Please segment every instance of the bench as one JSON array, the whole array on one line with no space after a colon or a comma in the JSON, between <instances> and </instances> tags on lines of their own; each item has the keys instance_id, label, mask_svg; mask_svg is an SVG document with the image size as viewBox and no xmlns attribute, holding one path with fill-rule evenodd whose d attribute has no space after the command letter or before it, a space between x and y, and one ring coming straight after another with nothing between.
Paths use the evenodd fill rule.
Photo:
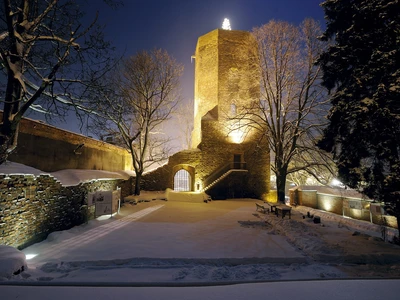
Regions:
<instances>
[{"instance_id":1,"label":"bench","mask_svg":"<svg viewBox=\"0 0 400 300\"><path fill-rule=\"evenodd\" d=\"M264 213L266 213L270 211L269 208L265 208L264 206L257 203L255 203L256 205L256 211L260 211L259 210Z\"/></svg>"},{"instance_id":2,"label":"bench","mask_svg":"<svg viewBox=\"0 0 400 300\"><path fill-rule=\"evenodd\" d=\"M281 212L282 218L283 219L286 215L287 214L289 215L289 219L291 219L291 207L286 205L277 205L275 208L275 213L277 217L279 216L279 212Z\"/></svg>"},{"instance_id":3,"label":"bench","mask_svg":"<svg viewBox=\"0 0 400 300\"><path fill-rule=\"evenodd\" d=\"M272 212L276 212L276 209L277 203L273 203L264 201L264 205L265 204L269 206L269 210Z\"/></svg>"}]
</instances>

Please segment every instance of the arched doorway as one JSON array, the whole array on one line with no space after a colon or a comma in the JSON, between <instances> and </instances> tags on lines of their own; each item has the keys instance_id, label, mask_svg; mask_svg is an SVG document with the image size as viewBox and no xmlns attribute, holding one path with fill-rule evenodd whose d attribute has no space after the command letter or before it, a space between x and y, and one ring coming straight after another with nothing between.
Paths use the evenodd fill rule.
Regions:
<instances>
[{"instance_id":1,"label":"arched doorway","mask_svg":"<svg viewBox=\"0 0 400 300\"><path fill-rule=\"evenodd\" d=\"M174 178L174 191L191 191L192 180L191 176L189 172L183 169L181 169L175 173Z\"/></svg>"}]
</instances>

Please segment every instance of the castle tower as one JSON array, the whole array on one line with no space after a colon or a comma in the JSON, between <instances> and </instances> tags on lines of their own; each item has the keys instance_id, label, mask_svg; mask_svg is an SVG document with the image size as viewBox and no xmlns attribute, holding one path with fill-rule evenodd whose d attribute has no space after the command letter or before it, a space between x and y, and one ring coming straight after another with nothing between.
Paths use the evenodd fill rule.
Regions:
<instances>
[{"instance_id":1,"label":"castle tower","mask_svg":"<svg viewBox=\"0 0 400 300\"><path fill-rule=\"evenodd\" d=\"M269 191L270 171L270 161L268 144L265 130L257 130L245 124L234 116L240 116L241 112L260 99L260 79L256 41L249 32L218 29L199 37L195 53L195 72L194 129L192 133L192 149L179 152L170 157L168 163L158 174L158 179L153 178L149 181L160 183L165 182L165 188L171 188L177 191L184 191L205 192L214 199L241 198L264 198Z\"/></svg>"},{"instance_id":2,"label":"castle tower","mask_svg":"<svg viewBox=\"0 0 400 300\"><path fill-rule=\"evenodd\" d=\"M260 78L257 63L257 49L256 42L249 32L243 31L217 29L200 37L197 44L195 54L194 121L194 129L192 135L192 148L198 147L202 140L201 122L203 118L211 117L221 121L224 117L231 116L239 109L252 101L258 101L260 95L259 82Z\"/></svg>"}]
</instances>

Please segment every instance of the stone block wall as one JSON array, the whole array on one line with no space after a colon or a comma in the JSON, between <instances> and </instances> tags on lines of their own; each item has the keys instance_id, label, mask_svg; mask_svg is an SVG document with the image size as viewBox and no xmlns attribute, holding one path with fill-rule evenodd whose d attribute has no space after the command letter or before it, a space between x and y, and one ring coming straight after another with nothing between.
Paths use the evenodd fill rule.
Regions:
<instances>
[{"instance_id":1,"label":"stone block wall","mask_svg":"<svg viewBox=\"0 0 400 300\"><path fill-rule=\"evenodd\" d=\"M293 206L294 202L300 205L329 212L359 220L367 221L379 225L383 225L395 228L397 228L397 221L394 216L382 215L370 215L370 206L371 200L367 200L359 198L348 197L339 195L320 193L316 190L304 190L297 188L290 190L290 202Z\"/></svg>"},{"instance_id":2,"label":"stone block wall","mask_svg":"<svg viewBox=\"0 0 400 300\"><path fill-rule=\"evenodd\" d=\"M45 172L51 172L66 169L78 169L101 170L111 171L128 170L132 170L132 159L130 154L126 149L101 141L57 128L35 120L25 118L21 120L17 149L9 158L10 161L20 163L36 168Z\"/></svg>"},{"instance_id":3,"label":"stone block wall","mask_svg":"<svg viewBox=\"0 0 400 300\"><path fill-rule=\"evenodd\" d=\"M174 172L182 168L187 169L188 165L192 168L196 168L200 162L201 156L201 151L198 149L193 149L189 150L186 150L176 153L170 157L167 164L151 172L147 173L142 176L141 189L148 191L162 191L168 188L173 188L174 178Z\"/></svg>"},{"instance_id":4,"label":"stone block wall","mask_svg":"<svg viewBox=\"0 0 400 300\"><path fill-rule=\"evenodd\" d=\"M238 198L244 197L261 198L266 197L269 191L270 165L269 156L269 149L266 139L256 138L254 134L251 139L245 140L239 144L231 143L220 129L224 125L223 121L213 120L202 120L202 132L205 133L199 148L182 151L175 154L169 158L168 164L154 171L143 176L141 187L144 190L164 190L168 188L174 189L174 176L176 172L181 169L187 170L192 175L192 191L198 191L197 186L204 188L205 181L218 170L219 170L228 164L233 163L235 154L241 154L242 163L246 161L248 172L234 172L230 174L216 185L205 192L215 199Z\"/></svg>"},{"instance_id":5,"label":"stone block wall","mask_svg":"<svg viewBox=\"0 0 400 300\"><path fill-rule=\"evenodd\" d=\"M195 94L194 123L194 129L192 135L192 148L196 148L202 140L201 131L201 120L204 115L218 104L218 66L217 62L218 52L218 30L215 30L210 33L199 37L195 52L195 67L194 90Z\"/></svg>"},{"instance_id":6,"label":"stone block wall","mask_svg":"<svg viewBox=\"0 0 400 300\"><path fill-rule=\"evenodd\" d=\"M202 189L219 178L220 180L206 192L214 198L248 197L265 199L269 193L270 171L270 153L267 140L264 135L267 131L266 127L262 135L253 128L240 122L240 114L247 112L249 108L260 99L258 60L257 44L250 32L244 31L216 29L200 37L196 46L195 59L195 71L194 128L192 136L192 148L197 148L202 151L198 162L193 166L195 174L194 178L196 190L199 185ZM225 177L220 177L227 170L232 170L234 162L241 163L240 171L232 171ZM184 157L177 165L191 164Z\"/></svg>"},{"instance_id":7,"label":"stone block wall","mask_svg":"<svg viewBox=\"0 0 400 300\"><path fill-rule=\"evenodd\" d=\"M171 174L172 170L168 165L167 166L163 166L151 172L147 173L142 176L141 185L141 190L150 191L161 191L166 190L166 189L171 187L171 181L170 183ZM135 180L133 178L132 183L132 189L134 189Z\"/></svg>"},{"instance_id":8,"label":"stone block wall","mask_svg":"<svg viewBox=\"0 0 400 300\"><path fill-rule=\"evenodd\" d=\"M317 195L317 191L299 191L298 196L298 204L301 205L313 208L318 208Z\"/></svg>"},{"instance_id":9,"label":"stone block wall","mask_svg":"<svg viewBox=\"0 0 400 300\"><path fill-rule=\"evenodd\" d=\"M80 184L76 186L63 186L53 177L49 175L42 175L38 176L28 175L0 175L0 244L10 245L21 249L46 238L49 233L56 231L69 229L74 226L79 225L94 217L94 208L89 208L85 205L88 192L92 192L100 190L115 190L120 186L122 199L130 190L130 182L119 179L111 180L97 180Z\"/></svg>"},{"instance_id":10,"label":"stone block wall","mask_svg":"<svg viewBox=\"0 0 400 300\"><path fill-rule=\"evenodd\" d=\"M371 201L361 199L351 198L338 198L341 200L342 204L342 212L344 216L359 220L370 221L371 219L370 209L370 205ZM357 207L354 206L355 203L357 203Z\"/></svg>"},{"instance_id":11,"label":"stone block wall","mask_svg":"<svg viewBox=\"0 0 400 300\"><path fill-rule=\"evenodd\" d=\"M336 195L331 195L327 194L317 193L317 201L318 205L317 208L323 210L337 214L341 215L343 212L343 197Z\"/></svg>"}]
</instances>

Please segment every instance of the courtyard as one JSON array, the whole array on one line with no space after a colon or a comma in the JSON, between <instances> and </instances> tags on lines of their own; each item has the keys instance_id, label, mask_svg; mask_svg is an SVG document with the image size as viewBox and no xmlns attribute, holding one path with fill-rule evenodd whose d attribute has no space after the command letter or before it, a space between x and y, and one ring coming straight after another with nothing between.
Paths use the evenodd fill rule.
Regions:
<instances>
[{"instance_id":1,"label":"courtyard","mask_svg":"<svg viewBox=\"0 0 400 300\"><path fill-rule=\"evenodd\" d=\"M333 214L321 216L321 224L315 224L306 216L309 209L305 207L294 207L291 219L277 217L273 214L263 214L255 210L255 199L237 199L202 203L156 200L135 205L125 204L118 215L102 217L66 231L54 232L44 241L22 250L28 256L35 256L28 261L28 270L19 275L21 281L78 282L120 282L152 284L156 282L173 283L212 283L283 280L352 278L391 278L400 276L400 247L383 241L370 223L342 218Z\"/></svg>"}]
</instances>

